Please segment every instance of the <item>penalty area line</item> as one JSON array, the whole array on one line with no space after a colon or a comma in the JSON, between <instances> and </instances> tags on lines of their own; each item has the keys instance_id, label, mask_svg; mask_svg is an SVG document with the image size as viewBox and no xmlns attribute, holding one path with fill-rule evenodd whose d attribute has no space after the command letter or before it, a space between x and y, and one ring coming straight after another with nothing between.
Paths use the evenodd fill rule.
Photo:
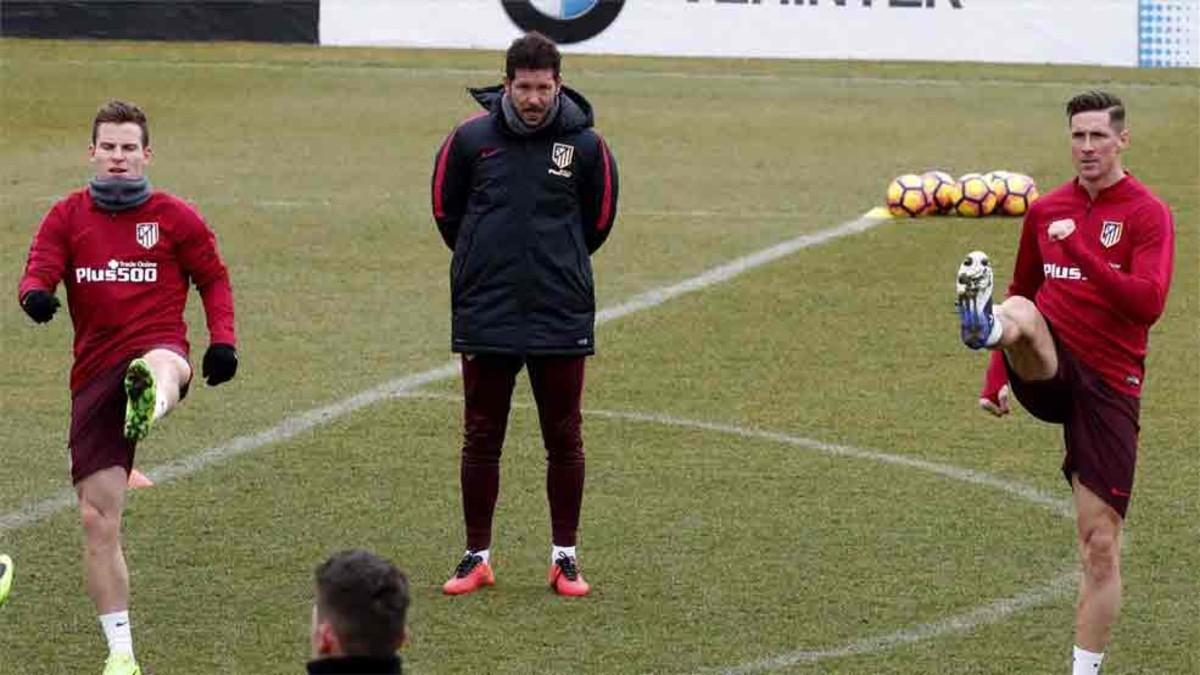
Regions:
<instances>
[{"instance_id":1,"label":"penalty area line","mask_svg":"<svg viewBox=\"0 0 1200 675\"><path fill-rule=\"evenodd\" d=\"M796 650L732 666L707 668L698 672L736 675L775 670L838 658L879 653L900 646L954 634L970 632L978 627L1002 621L1017 613L1058 600L1076 590L1079 574L1074 564L1050 579L1034 587L937 620L899 629L890 633L858 639L840 646L813 650ZM975 470L876 450L829 443L795 435L714 422L643 412L584 409L584 416L644 423L730 435L748 439L769 441L803 448L836 457L870 461L880 464L910 468L977 486L995 489L1042 508L1059 517L1072 521L1074 512L1070 499L1056 498L1036 488ZM415 391L399 394L398 398L450 401L462 401L461 396ZM513 408L532 408L529 403L514 403Z\"/></svg>"},{"instance_id":2,"label":"penalty area line","mask_svg":"<svg viewBox=\"0 0 1200 675\"><path fill-rule=\"evenodd\" d=\"M1078 572L1073 570L1059 574L1047 582L1012 596L995 600L979 607L935 621L899 630L889 634L860 639L838 647L818 650L798 650L730 667L709 669L699 672L708 673L713 672L725 675L737 675L776 670L802 664L809 664L834 658L875 654L906 644L914 643L952 634L969 632L981 626L1000 622L1019 612L1052 602L1074 591L1078 583Z\"/></svg>"},{"instance_id":3,"label":"penalty area line","mask_svg":"<svg viewBox=\"0 0 1200 675\"><path fill-rule=\"evenodd\" d=\"M240 436L226 442L143 471L158 486L190 475L207 467L291 438L357 411L426 385L454 377L459 371L459 360L452 360L444 365L391 380L347 398L285 418L274 426L256 433ZM857 218L832 227L801 235L717 266L692 277L638 294L619 304L598 311L595 319L598 326L631 314L659 306L675 298L726 282L742 274L807 248L825 243L838 238L863 232L891 221L874 210ZM72 489L64 489L54 496L22 505L15 510L0 515L0 535L41 522L74 505L76 498Z\"/></svg>"}]
</instances>

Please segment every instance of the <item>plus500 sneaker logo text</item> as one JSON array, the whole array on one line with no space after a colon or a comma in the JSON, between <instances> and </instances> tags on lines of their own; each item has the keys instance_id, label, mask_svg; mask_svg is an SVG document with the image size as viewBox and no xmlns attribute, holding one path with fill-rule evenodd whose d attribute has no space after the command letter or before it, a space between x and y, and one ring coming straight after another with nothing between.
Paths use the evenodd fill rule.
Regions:
<instances>
[{"instance_id":1,"label":"plus500 sneaker logo text","mask_svg":"<svg viewBox=\"0 0 1200 675\"><path fill-rule=\"evenodd\" d=\"M75 269L75 282L80 283L110 282L119 283L153 283L157 281L157 263L145 261L130 262L110 260L106 267L79 267Z\"/></svg>"}]
</instances>

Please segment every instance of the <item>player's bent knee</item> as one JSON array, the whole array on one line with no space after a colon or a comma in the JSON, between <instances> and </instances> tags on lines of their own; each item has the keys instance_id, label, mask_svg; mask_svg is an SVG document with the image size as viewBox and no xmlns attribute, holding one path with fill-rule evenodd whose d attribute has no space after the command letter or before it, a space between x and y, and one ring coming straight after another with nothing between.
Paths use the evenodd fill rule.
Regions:
<instances>
[{"instance_id":1,"label":"player's bent knee","mask_svg":"<svg viewBox=\"0 0 1200 675\"><path fill-rule=\"evenodd\" d=\"M80 504L80 519L84 530L88 537L89 541L93 540L100 541L115 540L119 532L119 520L116 514L106 513L89 502L83 500Z\"/></svg>"},{"instance_id":2,"label":"player's bent knee","mask_svg":"<svg viewBox=\"0 0 1200 675\"><path fill-rule=\"evenodd\" d=\"M144 357L148 362L158 378L169 378L175 385L180 385L189 381L191 377L191 366L185 358L173 350L161 348L155 348L146 353Z\"/></svg>"},{"instance_id":3,"label":"player's bent knee","mask_svg":"<svg viewBox=\"0 0 1200 675\"><path fill-rule=\"evenodd\" d=\"M997 309L997 313L1001 316L1001 320L1007 325L1011 325L1018 329L1021 335L1026 336L1032 335L1042 321L1040 312L1032 301L1022 296L1012 296L1004 301Z\"/></svg>"},{"instance_id":4,"label":"player's bent knee","mask_svg":"<svg viewBox=\"0 0 1200 675\"><path fill-rule=\"evenodd\" d=\"M1119 568L1119 545L1118 540L1114 533L1104 529L1093 529L1084 540L1084 553L1086 560L1085 571L1091 581L1103 583L1109 580L1117 575Z\"/></svg>"}]
</instances>

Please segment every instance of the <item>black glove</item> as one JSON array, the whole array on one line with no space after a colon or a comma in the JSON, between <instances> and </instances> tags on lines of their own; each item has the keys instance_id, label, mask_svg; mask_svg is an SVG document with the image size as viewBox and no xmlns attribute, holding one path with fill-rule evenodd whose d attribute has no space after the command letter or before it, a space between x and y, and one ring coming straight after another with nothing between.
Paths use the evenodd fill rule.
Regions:
<instances>
[{"instance_id":1,"label":"black glove","mask_svg":"<svg viewBox=\"0 0 1200 675\"><path fill-rule=\"evenodd\" d=\"M46 290L32 290L25 294L21 301L22 308L31 319L37 323L44 323L50 321L60 306L60 302L56 296Z\"/></svg>"},{"instance_id":2,"label":"black glove","mask_svg":"<svg viewBox=\"0 0 1200 675\"><path fill-rule=\"evenodd\" d=\"M235 376L238 365L238 358L236 349L232 345L216 343L210 345L203 358L202 365L202 374L209 386L214 386L230 380Z\"/></svg>"}]
</instances>

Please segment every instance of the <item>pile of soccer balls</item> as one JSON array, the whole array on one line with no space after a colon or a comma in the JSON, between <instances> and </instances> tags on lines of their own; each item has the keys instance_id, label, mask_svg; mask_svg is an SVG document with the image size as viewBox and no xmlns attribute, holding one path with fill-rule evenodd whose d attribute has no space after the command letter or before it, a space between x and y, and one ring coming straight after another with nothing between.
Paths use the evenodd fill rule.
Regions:
<instances>
[{"instance_id":1,"label":"pile of soccer balls","mask_svg":"<svg viewBox=\"0 0 1200 675\"><path fill-rule=\"evenodd\" d=\"M996 169L985 174L967 173L957 179L942 171L929 171L923 174L904 174L893 179L888 186L886 201L889 212L894 216L955 215L963 217L981 217L991 215L1022 216L1039 196L1035 181L1027 175Z\"/></svg>"}]
</instances>

